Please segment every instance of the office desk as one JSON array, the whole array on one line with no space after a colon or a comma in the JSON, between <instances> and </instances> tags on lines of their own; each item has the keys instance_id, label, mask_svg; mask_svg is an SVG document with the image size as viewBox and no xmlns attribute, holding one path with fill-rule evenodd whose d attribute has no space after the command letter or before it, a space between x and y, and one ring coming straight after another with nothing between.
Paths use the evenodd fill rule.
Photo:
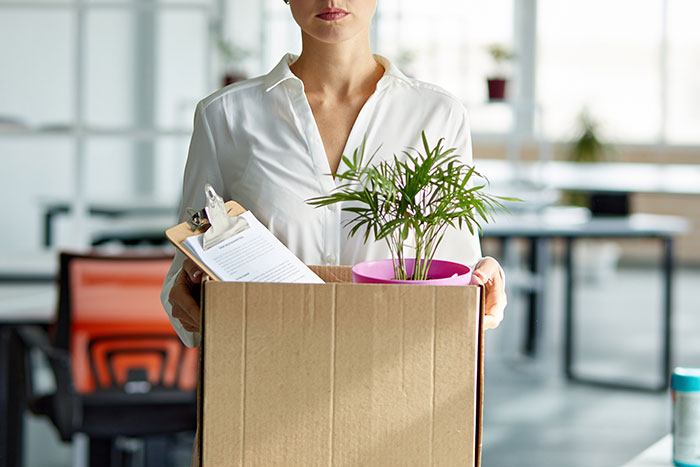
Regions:
<instances>
[{"instance_id":1,"label":"office desk","mask_svg":"<svg viewBox=\"0 0 700 467\"><path fill-rule=\"evenodd\" d=\"M540 212L498 216L495 221L484 226L483 237L500 239L504 242L518 238L527 239L531 244L530 269L537 277L544 277L549 264L547 255L542 253L552 239L561 238L565 243L564 265L565 269L565 329L564 368L566 376L571 380L610 387L661 391L666 389L671 368L671 350L670 341L674 260L673 255L674 237L690 231L689 221L681 217L640 214L616 218L599 218L580 216L581 211L564 208L549 208ZM606 238L650 238L659 240L663 250L661 264L663 271L663 327L661 331L663 344L662 366L658 384L647 386L627 382L607 381L578 376L573 370L574 346L573 317L575 309L573 297L575 291L573 250L576 240ZM528 320L526 351L529 345L534 354L537 344L537 337L541 330L542 298L543 288L529 291L531 305Z\"/></svg>"},{"instance_id":2,"label":"office desk","mask_svg":"<svg viewBox=\"0 0 700 467\"><path fill-rule=\"evenodd\" d=\"M118 201L99 201L87 203L86 212L88 218L92 220L88 230L91 237L91 244L96 245L116 240L128 245L137 244L144 242L158 245L167 243L163 231L177 222L178 206L171 202L163 202L146 199L134 199ZM51 200L43 203L43 241L45 248L55 245L54 224L57 218L71 214L71 204L67 201L61 201Z\"/></svg>"},{"instance_id":3,"label":"office desk","mask_svg":"<svg viewBox=\"0 0 700 467\"><path fill-rule=\"evenodd\" d=\"M539 162L515 162L493 159L476 160L476 168L488 177L494 187L511 184L516 181L553 189L595 192L646 193L692 195L700 195L700 164L614 163L610 162L594 163L578 163L561 161Z\"/></svg>"},{"instance_id":4,"label":"office desk","mask_svg":"<svg viewBox=\"0 0 700 467\"><path fill-rule=\"evenodd\" d=\"M45 250L41 251L21 251L13 253L3 253L0 257L0 286L6 285L12 283L22 284L35 283L49 283L55 280L57 276L58 260L58 251L52 250ZM2 307L2 302L0 302L0 307Z\"/></svg>"}]
</instances>

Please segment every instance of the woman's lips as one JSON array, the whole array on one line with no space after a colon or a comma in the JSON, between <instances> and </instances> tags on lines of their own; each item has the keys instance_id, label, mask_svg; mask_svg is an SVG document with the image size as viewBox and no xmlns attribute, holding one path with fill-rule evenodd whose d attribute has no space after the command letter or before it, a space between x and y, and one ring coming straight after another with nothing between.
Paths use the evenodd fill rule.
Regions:
<instances>
[{"instance_id":1,"label":"woman's lips","mask_svg":"<svg viewBox=\"0 0 700 467\"><path fill-rule=\"evenodd\" d=\"M333 21L341 19L349 14L347 11L337 8L327 8L323 10L315 16L326 21Z\"/></svg>"}]
</instances>

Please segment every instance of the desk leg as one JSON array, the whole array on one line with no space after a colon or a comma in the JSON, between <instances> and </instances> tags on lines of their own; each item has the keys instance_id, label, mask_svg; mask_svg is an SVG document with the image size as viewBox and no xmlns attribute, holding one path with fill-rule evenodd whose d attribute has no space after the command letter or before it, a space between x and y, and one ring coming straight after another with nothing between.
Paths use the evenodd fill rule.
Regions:
<instances>
[{"instance_id":1,"label":"desk leg","mask_svg":"<svg viewBox=\"0 0 700 467\"><path fill-rule=\"evenodd\" d=\"M528 262L529 271L535 280L527 294L527 301L528 305L527 309L526 334L523 349L524 354L532 357L536 356L539 350L539 342L542 334L544 314L545 286L549 269L548 267L550 259L549 254L549 240L537 237L529 238L530 248Z\"/></svg>"},{"instance_id":2,"label":"desk leg","mask_svg":"<svg viewBox=\"0 0 700 467\"><path fill-rule=\"evenodd\" d=\"M565 374L568 379L573 379L574 377L572 370L573 348L574 344L573 339L573 320L574 298L573 263L573 253L574 239L568 236L565 240L564 265L565 273L565 321L564 344L564 368Z\"/></svg>"},{"instance_id":3,"label":"desk leg","mask_svg":"<svg viewBox=\"0 0 700 467\"><path fill-rule=\"evenodd\" d=\"M524 295L526 299L525 333L523 337L521 352L528 357L536 357L539 351L539 343L542 333L545 310L545 286L549 271L549 265L551 260L550 243L550 238L528 237L529 245L529 253L527 262L528 272L534 279L526 285L525 292L521 291L522 285L516 285L519 279L509 280L506 276L506 293L511 300L515 301L515 295ZM519 252L517 246L517 239L513 237L500 237L502 265L506 271L519 271L520 265Z\"/></svg>"},{"instance_id":4,"label":"desk leg","mask_svg":"<svg viewBox=\"0 0 700 467\"><path fill-rule=\"evenodd\" d=\"M624 382L608 381L578 376L573 370L574 339L573 324L574 303L573 256L574 238L566 238L565 263L565 279L566 283L565 298L565 305L566 309L565 318L564 369L566 377L570 380L586 384L619 389L662 392L668 389L671 366L671 328L673 277L674 262L673 255L673 239L669 237L662 237L663 251L663 304L662 349L661 378L658 384L646 385L633 382Z\"/></svg>"},{"instance_id":5,"label":"desk leg","mask_svg":"<svg viewBox=\"0 0 700 467\"><path fill-rule=\"evenodd\" d=\"M53 237L52 232L52 219L54 214L51 210L47 210L44 215L43 237L43 241L44 247L49 248L52 244Z\"/></svg>"},{"instance_id":6,"label":"desk leg","mask_svg":"<svg viewBox=\"0 0 700 467\"><path fill-rule=\"evenodd\" d=\"M672 354L671 343L672 321L672 316L673 274L674 269L673 242L673 237L661 238L664 250L664 306L663 349L662 373L661 378L662 385L660 385L659 390L665 390L668 388L670 381Z\"/></svg>"},{"instance_id":7,"label":"desk leg","mask_svg":"<svg viewBox=\"0 0 700 467\"><path fill-rule=\"evenodd\" d=\"M21 349L10 327L0 325L0 467L18 467L22 465L22 459L23 403L24 371L22 361Z\"/></svg>"}]
</instances>

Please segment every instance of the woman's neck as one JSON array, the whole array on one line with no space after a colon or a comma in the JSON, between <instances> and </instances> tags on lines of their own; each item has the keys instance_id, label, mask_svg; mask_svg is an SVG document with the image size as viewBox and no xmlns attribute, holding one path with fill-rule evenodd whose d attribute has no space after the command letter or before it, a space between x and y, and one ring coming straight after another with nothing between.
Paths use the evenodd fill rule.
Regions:
<instances>
[{"instance_id":1,"label":"woman's neck","mask_svg":"<svg viewBox=\"0 0 700 467\"><path fill-rule=\"evenodd\" d=\"M373 58L368 40L351 40L336 44L324 43L302 33L302 52L298 60L291 65L292 72L302 80L306 93L319 94L341 98L360 93L371 93L384 72L384 68Z\"/></svg>"}]
</instances>

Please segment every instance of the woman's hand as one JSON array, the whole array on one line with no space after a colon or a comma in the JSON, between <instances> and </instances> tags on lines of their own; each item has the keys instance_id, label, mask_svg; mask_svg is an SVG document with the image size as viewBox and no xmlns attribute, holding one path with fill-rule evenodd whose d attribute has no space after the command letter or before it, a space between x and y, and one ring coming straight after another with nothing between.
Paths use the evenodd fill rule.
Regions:
<instances>
[{"instance_id":1,"label":"woman's hand","mask_svg":"<svg viewBox=\"0 0 700 467\"><path fill-rule=\"evenodd\" d=\"M503 319L505 309L507 302L505 287L505 282L502 271L497 261L490 257L486 257L478 262L472 275L472 284L485 285L486 296L485 300L484 321L484 329L492 329L497 327Z\"/></svg>"},{"instance_id":2,"label":"woman's hand","mask_svg":"<svg viewBox=\"0 0 700 467\"><path fill-rule=\"evenodd\" d=\"M181 270L177 276L169 295L169 301L172 306L172 317L179 319L185 330L192 332L200 332L200 308L193 295L193 291L201 281L202 277L202 270L191 259L187 258L184 262Z\"/></svg>"}]
</instances>

